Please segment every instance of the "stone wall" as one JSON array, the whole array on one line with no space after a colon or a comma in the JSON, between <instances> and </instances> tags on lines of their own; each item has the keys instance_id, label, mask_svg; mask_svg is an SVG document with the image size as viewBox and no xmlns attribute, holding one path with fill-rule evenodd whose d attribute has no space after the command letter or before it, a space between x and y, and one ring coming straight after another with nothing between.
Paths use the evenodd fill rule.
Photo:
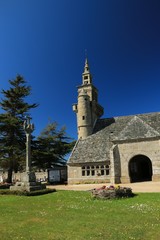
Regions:
<instances>
[{"instance_id":1,"label":"stone wall","mask_svg":"<svg viewBox=\"0 0 160 240\"><path fill-rule=\"evenodd\" d=\"M160 181L160 150L159 152L160 144L160 140L154 140L150 141L146 141L138 142L126 143L118 144L118 147L120 159L120 164L119 168L121 172L121 183L128 183L130 182L129 171L129 163L131 159L137 155L143 155L149 158L152 164L153 175L152 178L153 181ZM117 160L118 159L114 159L115 163Z\"/></svg>"},{"instance_id":2,"label":"stone wall","mask_svg":"<svg viewBox=\"0 0 160 240\"><path fill-rule=\"evenodd\" d=\"M110 177L109 175L105 175L101 176L102 175L88 176L82 176L82 171L81 166L68 166L68 184L75 184L96 183L110 183Z\"/></svg>"},{"instance_id":3,"label":"stone wall","mask_svg":"<svg viewBox=\"0 0 160 240\"><path fill-rule=\"evenodd\" d=\"M35 171L36 178L38 181L42 181L48 178L48 172L46 171L38 172L40 171L36 172ZM13 171L13 175L12 177L13 181L20 181L21 177L22 174L24 174L19 172L15 173ZM5 181L6 178L7 180L7 172L2 173L1 171L0 176L1 181Z\"/></svg>"}]
</instances>

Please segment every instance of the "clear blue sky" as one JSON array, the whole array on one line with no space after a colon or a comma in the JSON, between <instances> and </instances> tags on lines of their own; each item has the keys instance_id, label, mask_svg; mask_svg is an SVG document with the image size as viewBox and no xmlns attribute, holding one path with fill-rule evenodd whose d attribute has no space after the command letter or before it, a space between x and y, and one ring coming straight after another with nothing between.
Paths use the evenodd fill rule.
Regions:
<instances>
[{"instance_id":1,"label":"clear blue sky","mask_svg":"<svg viewBox=\"0 0 160 240\"><path fill-rule=\"evenodd\" d=\"M50 119L58 122L60 126L66 125L68 135L77 139L76 121L76 117L72 110L72 104L77 102L77 91L76 86L81 84L81 75L83 71L85 56L85 50L86 48L91 72L93 76L94 85L99 89L99 103L104 107L105 111L104 117L108 117L160 111L160 0L13 0L0 0L0 88L8 89L8 80L14 78L18 73L24 76L27 82L32 88L32 94L29 101L39 103L39 107L31 112L36 129L34 133L37 136L47 124Z\"/></svg>"}]
</instances>

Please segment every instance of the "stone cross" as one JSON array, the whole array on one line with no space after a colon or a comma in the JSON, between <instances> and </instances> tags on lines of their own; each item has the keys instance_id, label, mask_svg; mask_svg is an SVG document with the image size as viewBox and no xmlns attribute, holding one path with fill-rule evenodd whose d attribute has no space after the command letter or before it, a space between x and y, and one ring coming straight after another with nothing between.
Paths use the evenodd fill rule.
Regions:
<instances>
[{"instance_id":1,"label":"stone cross","mask_svg":"<svg viewBox=\"0 0 160 240\"><path fill-rule=\"evenodd\" d=\"M28 174L31 170L31 133L33 132L34 128L34 124L31 124L30 122L31 118L28 116L24 122L23 127L25 131L26 135L26 172L28 172Z\"/></svg>"}]
</instances>

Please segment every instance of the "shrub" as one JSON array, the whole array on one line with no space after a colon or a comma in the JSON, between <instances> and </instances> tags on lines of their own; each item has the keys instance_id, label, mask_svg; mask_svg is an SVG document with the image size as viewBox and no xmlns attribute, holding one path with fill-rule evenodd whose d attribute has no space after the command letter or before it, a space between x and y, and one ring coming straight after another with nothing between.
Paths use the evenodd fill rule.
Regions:
<instances>
[{"instance_id":1,"label":"shrub","mask_svg":"<svg viewBox=\"0 0 160 240\"><path fill-rule=\"evenodd\" d=\"M12 184L6 183L1 183L0 185L0 189L9 189L11 185Z\"/></svg>"},{"instance_id":2,"label":"shrub","mask_svg":"<svg viewBox=\"0 0 160 240\"><path fill-rule=\"evenodd\" d=\"M15 191L12 191L8 189L3 189L5 190L0 190L0 195L11 195L26 196L35 196L42 195L55 192L57 191L54 189L46 189L35 191L30 191L32 192L26 191L17 191L19 190Z\"/></svg>"}]
</instances>

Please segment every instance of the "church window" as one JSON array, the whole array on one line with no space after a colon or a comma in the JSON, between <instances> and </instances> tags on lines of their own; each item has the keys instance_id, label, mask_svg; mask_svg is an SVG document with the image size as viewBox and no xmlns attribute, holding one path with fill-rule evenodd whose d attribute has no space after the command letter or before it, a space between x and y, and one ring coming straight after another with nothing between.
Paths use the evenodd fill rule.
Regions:
<instances>
[{"instance_id":1,"label":"church window","mask_svg":"<svg viewBox=\"0 0 160 240\"><path fill-rule=\"evenodd\" d=\"M84 81L84 84L88 84L88 81Z\"/></svg>"},{"instance_id":2,"label":"church window","mask_svg":"<svg viewBox=\"0 0 160 240\"><path fill-rule=\"evenodd\" d=\"M106 165L106 170L105 168L106 172L106 175L109 175L109 165Z\"/></svg>"},{"instance_id":3,"label":"church window","mask_svg":"<svg viewBox=\"0 0 160 240\"><path fill-rule=\"evenodd\" d=\"M109 165L94 165L88 166L88 165L86 166L82 166L82 176L93 176L97 175L100 176L109 175Z\"/></svg>"},{"instance_id":4,"label":"church window","mask_svg":"<svg viewBox=\"0 0 160 240\"><path fill-rule=\"evenodd\" d=\"M82 120L85 120L85 116L82 116Z\"/></svg>"},{"instance_id":5,"label":"church window","mask_svg":"<svg viewBox=\"0 0 160 240\"><path fill-rule=\"evenodd\" d=\"M93 176L95 175L95 171L93 169L91 172L92 177Z\"/></svg>"},{"instance_id":6,"label":"church window","mask_svg":"<svg viewBox=\"0 0 160 240\"><path fill-rule=\"evenodd\" d=\"M84 76L83 78L84 82L82 83L87 84L88 84L88 79L89 77L88 76Z\"/></svg>"},{"instance_id":7,"label":"church window","mask_svg":"<svg viewBox=\"0 0 160 240\"><path fill-rule=\"evenodd\" d=\"M90 174L90 170L87 170L87 176L91 175Z\"/></svg>"},{"instance_id":8,"label":"church window","mask_svg":"<svg viewBox=\"0 0 160 240\"><path fill-rule=\"evenodd\" d=\"M104 171L105 170L101 169L101 175L104 175Z\"/></svg>"},{"instance_id":9,"label":"church window","mask_svg":"<svg viewBox=\"0 0 160 240\"><path fill-rule=\"evenodd\" d=\"M106 175L109 175L109 169L106 169Z\"/></svg>"}]
</instances>

